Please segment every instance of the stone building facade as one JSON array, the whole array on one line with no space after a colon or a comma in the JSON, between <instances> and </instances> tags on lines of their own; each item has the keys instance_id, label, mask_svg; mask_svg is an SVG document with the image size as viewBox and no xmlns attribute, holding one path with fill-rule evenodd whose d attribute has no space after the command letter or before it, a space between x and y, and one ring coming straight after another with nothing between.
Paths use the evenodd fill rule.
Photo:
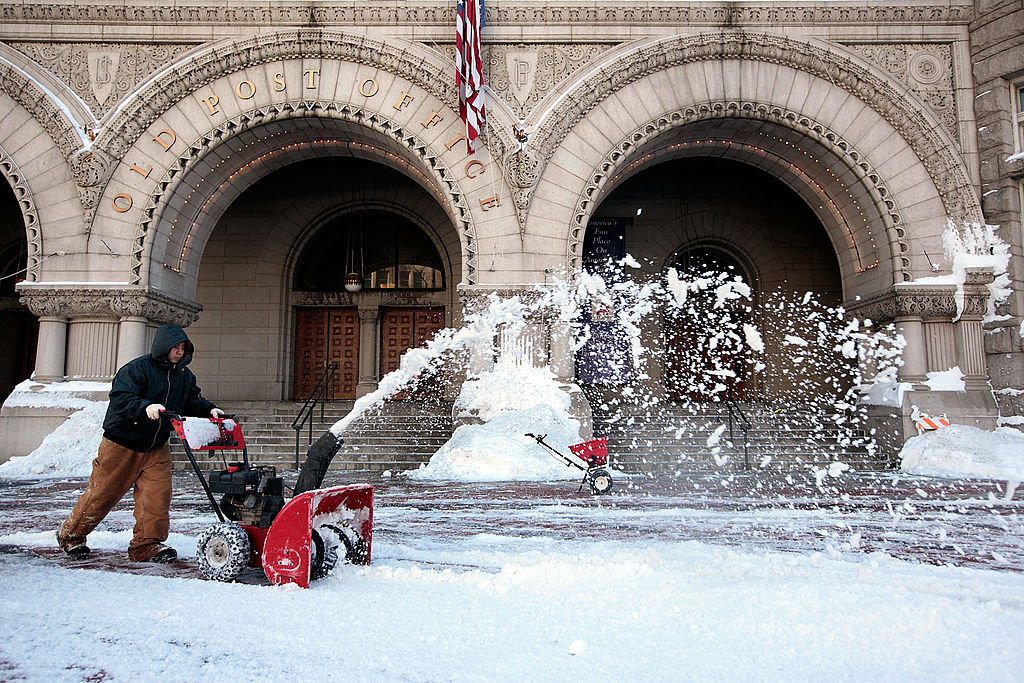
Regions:
<instances>
[{"instance_id":1,"label":"stone building facade","mask_svg":"<svg viewBox=\"0 0 1024 683\"><path fill-rule=\"evenodd\" d=\"M358 2L40 2L0 2L0 247L5 275L2 304L8 391L31 372L36 384L109 379L119 365L146 350L154 328L165 321L185 325L201 351L194 364L206 392L222 401L291 399L307 390L313 370L332 358L341 362L345 396L365 395L401 353L440 326L457 324L464 308L488 292L539 284L553 271L578 272L591 220L629 218L625 244L655 271L698 249L737 262L756 287L811 290L861 316L897 323L908 341L901 378L911 390L900 405L877 410L903 438L912 434L912 405L985 427L1022 412L1024 288L1021 217L1024 122L1024 19L1019 2L984 0L865 2L545 2L526 0L488 3L484 45L488 117L483 148L467 154L453 77L455 2L404 0L381 7ZM949 220L996 224L1011 249L1009 297L986 323L992 271L972 271L960 289L934 277L952 271L940 238ZM36 412L14 392L0 416L9 450L26 450L61 417ZM575 366L558 330L546 329L540 360L571 381ZM927 391L926 375L959 366L965 378L963 392ZM348 292L338 274L356 270L364 288Z\"/></svg>"}]
</instances>

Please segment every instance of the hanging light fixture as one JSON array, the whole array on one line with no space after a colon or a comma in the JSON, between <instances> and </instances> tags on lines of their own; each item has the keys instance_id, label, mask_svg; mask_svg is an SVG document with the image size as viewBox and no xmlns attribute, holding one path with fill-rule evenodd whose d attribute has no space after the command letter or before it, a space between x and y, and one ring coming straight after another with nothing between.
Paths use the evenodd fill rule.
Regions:
<instances>
[{"instance_id":1,"label":"hanging light fixture","mask_svg":"<svg viewBox=\"0 0 1024 683\"><path fill-rule=\"evenodd\" d=\"M348 272L344 278L343 285L346 291L353 293L359 292L363 287L364 279L362 273L363 268L362 241L362 217L363 205L361 201L357 208L358 213L358 235L355 228L349 227L346 266ZM358 237L359 253L359 271L356 270L356 241Z\"/></svg>"}]
</instances>

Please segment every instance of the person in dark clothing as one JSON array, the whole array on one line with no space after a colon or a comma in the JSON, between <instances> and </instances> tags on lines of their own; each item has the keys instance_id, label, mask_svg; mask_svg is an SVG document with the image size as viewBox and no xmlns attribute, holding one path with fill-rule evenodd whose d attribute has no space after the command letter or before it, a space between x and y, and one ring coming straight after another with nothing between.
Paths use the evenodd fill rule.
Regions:
<instances>
[{"instance_id":1,"label":"person in dark clothing","mask_svg":"<svg viewBox=\"0 0 1024 683\"><path fill-rule=\"evenodd\" d=\"M73 559L85 559L90 553L85 538L134 485L134 514L136 522L128 552L131 561L170 562L177 558L177 552L163 543L168 538L172 464L168 439L173 426L161 414L168 411L183 415L221 417L223 412L202 396L194 374L186 367L193 357L194 347L181 327L163 324L156 332L150 353L126 363L115 375L103 424L103 435L87 487L57 534L58 545Z\"/></svg>"}]
</instances>

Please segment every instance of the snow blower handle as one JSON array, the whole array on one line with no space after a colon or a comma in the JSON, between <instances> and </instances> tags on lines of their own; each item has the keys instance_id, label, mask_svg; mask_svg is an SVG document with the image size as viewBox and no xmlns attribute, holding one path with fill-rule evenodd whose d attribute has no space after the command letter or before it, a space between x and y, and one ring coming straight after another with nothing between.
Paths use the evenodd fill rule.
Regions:
<instances>
[{"instance_id":1,"label":"snow blower handle","mask_svg":"<svg viewBox=\"0 0 1024 683\"><path fill-rule=\"evenodd\" d=\"M223 512L218 504L208 483L200 468L196 459L186 439L181 437L182 445L193 469L198 478L219 521L223 523L227 521ZM163 410L160 418L167 417L173 422L181 423L184 417L177 413Z\"/></svg>"}]
</instances>

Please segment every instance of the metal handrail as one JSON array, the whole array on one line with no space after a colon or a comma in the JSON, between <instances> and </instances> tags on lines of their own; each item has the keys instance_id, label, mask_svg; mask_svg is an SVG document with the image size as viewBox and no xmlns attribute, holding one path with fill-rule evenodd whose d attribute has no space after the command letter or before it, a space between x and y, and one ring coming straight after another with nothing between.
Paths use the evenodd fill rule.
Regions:
<instances>
[{"instance_id":1,"label":"metal handrail","mask_svg":"<svg viewBox=\"0 0 1024 683\"><path fill-rule=\"evenodd\" d=\"M733 434L733 422L735 417L738 416L739 425L743 432L744 469L750 470L748 451L748 432L751 428L751 424L734 398L733 399L732 388L728 386L725 402L729 415L729 437L731 442L734 441Z\"/></svg>"},{"instance_id":2,"label":"metal handrail","mask_svg":"<svg viewBox=\"0 0 1024 683\"><path fill-rule=\"evenodd\" d=\"M335 362L327 364L316 385L313 390L307 398L291 426L295 432L295 468L299 469L300 445L300 432L308 424L308 442L312 445L312 416L316 406L320 405L320 421L324 421L324 407L327 400L327 389L331 384L339 364Z\"/></svg>"}]
</instances>

